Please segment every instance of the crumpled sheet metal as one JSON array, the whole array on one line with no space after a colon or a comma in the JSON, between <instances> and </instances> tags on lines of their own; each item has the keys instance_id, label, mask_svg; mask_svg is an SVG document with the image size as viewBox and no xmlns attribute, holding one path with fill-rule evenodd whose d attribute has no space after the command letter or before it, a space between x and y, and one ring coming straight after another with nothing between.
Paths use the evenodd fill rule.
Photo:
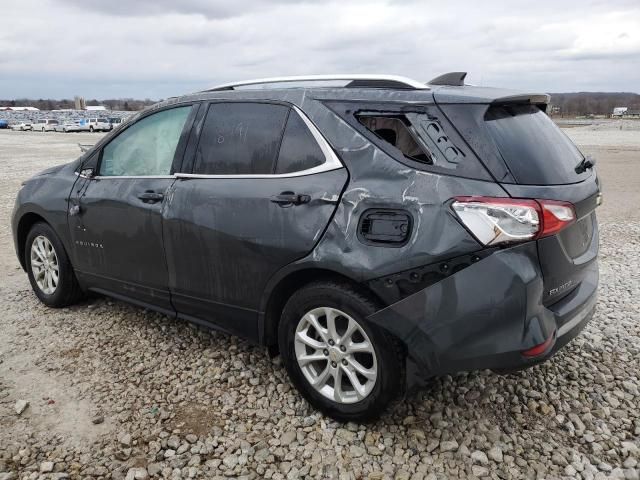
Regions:
<instances>
[{"instance_id":1,"label":"crumpled sheet metal","mask_svg":"<svg viewBox=\"0 0 640 480\"><path fill-rule=\"evenodd\" d=\"M388 157L333 112L317 101L307 97L304 101L304 111L321 130L348 168L350 180L325 234L310 256L302 262L322 262L338 271L348 271L361 282L474 251L480 246L442 205L456 195L469 195L506 196L504 191L498 184L437 174L410 168ZM392 209L404 209L413 216L413 232L409 243L399 248L365 245L359 241L357 234L358 220L366 209L381 207Z\"/></svg>"},{"instance_id":2,"label":"crumpled sheet metal","mask_svg":"<svg viewBox=\"0 0 640 480\"><path fill-rule=\"evenodd\" d=\"M493 368L490 360L500 354L523 350L540 344L552 334L555 328L555 320L552 312L542 307L541 302L543 286L540 269L536 257L535 244L527 244L499 251L437 283L432 285L369 316L370 321L390 331L406 344L415 361L426 375L439 374L478 368Z\"/></svg>"}]
</instances>

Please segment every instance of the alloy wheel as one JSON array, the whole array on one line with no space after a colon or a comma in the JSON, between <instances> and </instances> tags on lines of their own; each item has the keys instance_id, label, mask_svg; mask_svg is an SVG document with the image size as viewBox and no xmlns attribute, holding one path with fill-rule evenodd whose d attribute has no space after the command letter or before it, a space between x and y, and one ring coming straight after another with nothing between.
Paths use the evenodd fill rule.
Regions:
<instances>
[{"instance_id":1,"label":"alloy wheel","mask_svg":"<svg viewBox=\"0 0 640 480\"><path fill-rule=\"evenodd\" d=\"M353 318L340 310L329 307L320 307L307 312L300 320L296 329L294 344L297 362L305 378L316 391L327 398L341 404L348 404L360 401L368 396L375 385L378 375L378 366L374 347L362 326Z\"/></svg>"},{"instance_id":2,"label":"alloy wheel","mask_svg":"<svg viewBox=\"0 0 640 480\"><path fill-rule=\"evenodd\" d=\"M52 243L44 235L39 235L34 240L31 246L30 257L31 267L35 281L39 289L44 293L51 296L55 291L58 285L59 277L59 267L58 258Z\"/></svg>"}]
</instances>

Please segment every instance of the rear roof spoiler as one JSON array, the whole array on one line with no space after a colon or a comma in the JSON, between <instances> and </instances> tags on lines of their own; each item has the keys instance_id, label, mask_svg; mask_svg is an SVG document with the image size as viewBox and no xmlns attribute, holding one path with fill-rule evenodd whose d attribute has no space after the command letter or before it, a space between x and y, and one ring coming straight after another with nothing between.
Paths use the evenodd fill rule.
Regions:
<instances>
[{"instance_id":1,"label":"rear roof spoiler","mask_svg":"<svg viewBox=\"0 0 640 480\"><path fill-rule=\"evenodd\" d=\"M543 110L545 110L550 101L550 95L546 94L516 94L518 95L513 95L501 97L494 99L490 105L517 104L527 104L536 105Z\"/></svg>"}]
</instances>

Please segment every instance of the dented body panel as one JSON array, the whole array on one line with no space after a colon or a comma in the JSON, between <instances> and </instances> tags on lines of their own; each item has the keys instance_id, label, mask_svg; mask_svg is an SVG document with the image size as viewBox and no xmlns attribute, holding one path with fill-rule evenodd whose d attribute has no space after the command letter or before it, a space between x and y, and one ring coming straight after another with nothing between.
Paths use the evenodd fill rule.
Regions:
<instances>
[{"instance_id":1,"label":"dented body panel","mask_svg":"<svg viewBox=\"0 0 640 480\"><path fill-rule=\"evenodd\" d=\"M212 322L231 332L258 340L258 316L261 296L269 279L283 267L307 255L321 238L333 214L348 177L345 168L321 174L284 179L179 179L173 186L165 208L163 233L168 262L168 283L175 309L182 314ZM311 197L311 202L298 206L281 206L270 201L271 196L284 191L298 192L303 191ZM189 251L185 253L185 245L189 245Z\"/></svg>"},{"instance_id":2,"label":"dented body panel","mask_svg":"<svg viewBox=\"0 0 640 480\"><path fill-rule=\"evenodd\" d=\"M496 252L471 266L372 315L369 320L391 331L407 345L416 376L422 378L465 370L492 369L504 370L521 368L541 360L531 361L522 356L521 352L540 344L554 335L558 348L576 335L592 315L598 282L598 265L592 262L578 289L574 289L568 297L548 308L543 305L544 284L535 241L523 245ZM557 350L552 348L545 357L552 355Z\"/></svg>"}]
</instances>

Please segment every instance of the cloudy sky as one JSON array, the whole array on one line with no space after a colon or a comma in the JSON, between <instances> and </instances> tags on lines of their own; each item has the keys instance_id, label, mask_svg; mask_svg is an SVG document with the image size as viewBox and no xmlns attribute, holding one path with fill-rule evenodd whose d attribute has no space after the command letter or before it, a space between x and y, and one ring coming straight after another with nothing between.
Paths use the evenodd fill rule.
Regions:
<instances>
[{"instance_id":1,"label":"cloudy sky","mask_svg":"<svg viewBox=\"0 0 640 480\"><path fill-rule=\"evenodd\" d=\"M198 90L227 81L271 76L325 73L397 73L425 81L445 71L469 71L469 83L556 92L565 91L640 91L640 0L484 0L443 2L411 0L271 0L2 0L0 7L0 98L38 97L59 98L80 95L90 98L136 97L156 99Z\"/></svg>"}]
</instances>

